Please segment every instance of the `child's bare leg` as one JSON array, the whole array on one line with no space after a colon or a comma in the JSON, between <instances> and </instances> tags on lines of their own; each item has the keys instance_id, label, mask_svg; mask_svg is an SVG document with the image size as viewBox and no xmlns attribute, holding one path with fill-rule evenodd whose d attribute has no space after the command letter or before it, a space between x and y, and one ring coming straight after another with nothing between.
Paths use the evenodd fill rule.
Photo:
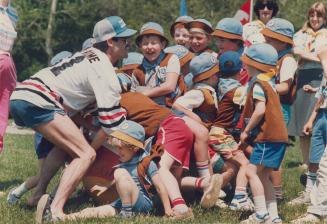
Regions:
<instances>
[{"instance_id":1,"label":"child's bare leg","mask_svg":"<svg viewBox=\"0 0 327 224\"><path fill-rule=\"evenodd\" d=\"M84 219L91 218L105 218L115 216L117 213L115 209L110 205L104 205L102 206L96 207L86 208L79 212L69 214L65 216L65 219L68 220Z\"/></svg>"},{"instance_id":2,"label":"child's bare leg","mask_svg":"<svg viewBox=\"0 0 327 224\"><path fill-rule=\"evenodd\" d=\"M253 164L248 164L246 172L246 176L250 184L251 190L252 191L255 208L255 211L258 215L263 216L268 213L266 206L265 194L263 185L260 180L258 176L257 171L259 172L264 168L261 166L257 166Z\"/></svg>"},{"instance_id":3,"label":"child's bare leg","mask_svg":"<svg viewBox=\"0 0 327 224\"><path fill-rule=\"evenodd\" d=\"M236 185L235 192L230 208L234 210L253 210L254 208L252 201L248 198L247 189L248 180L246 176L247 166L249 165L249 161L248 160L245 156L243 152L244 151L237 151L233 157L229 160L231 161L239 166L239 169L236 180Z\"/></svg>"},{"instance_id":4,"label":"child's bare leg","mask_svg":"<svg viewBox=\"0 0 327 224\"><path fill-rule=\"evenodd\" d=\"M209 165L208 143L209 135L207 128L190 118L186 116L183 117L183 118L187 126L190 128L194 135L194 152L196 163L197 169L200 177L203 177L208 175L212 175L212 169Z\"/></svg>"},{"instance_id":5,"label":"child's bare leg","mask_svg":"<svg viewBox=\"0 0 327 224\"><path fill-rule=\"evenodd\" d=\"M138 198L139 192L139 190L136 184L133 180L131 176L126 169L125 169L120 168L115 170L114 175L115 182L116 184L116 188L122 203L122 208L120 214L124 217L129 217L133 215L132 208L132 207L136 202Z\"/></svg>"},{"instance_id":6,"label":"child's bare leg","mask_svg":"<svg viewBox=\"0 0 327 224\"><path fill-rule=\"evenodd\" d=\"M282 188L282 169L281 167L277 170L272 171L270 178L274 189L275 191L275 195L276 199L282 200L283 199Z\"/></svg>"},{"instance_id":7,"label":"child's bare leg","mask_svg":"<svg viewBox=\"0 0 327 224\"><path fill-rule=\"evenodd\" d=\"M270 178L272 171L272 169L270 168L265 168L260 172L258 173L263 185L265 193L266 205L267 209L272 220L273 220L280 217L278 215L277 203L273 186L271 181Z\"/></svg>"},{"instance_id":8,"label":"child's bare leg","mask_svg":"<svg viewBox=\"0 0 327 224\"><path fill-rule=\"evenodd\" d=\"M170 171L170 169L176 161L166 152L165 151L161 158L160 162L159 175L168 191L168 195L171 201L173 209L182 213L188 211L188 208L183 198L182 197L180 190L179 185L176 179L172 174Z\"/></svg>"}]
</instances>

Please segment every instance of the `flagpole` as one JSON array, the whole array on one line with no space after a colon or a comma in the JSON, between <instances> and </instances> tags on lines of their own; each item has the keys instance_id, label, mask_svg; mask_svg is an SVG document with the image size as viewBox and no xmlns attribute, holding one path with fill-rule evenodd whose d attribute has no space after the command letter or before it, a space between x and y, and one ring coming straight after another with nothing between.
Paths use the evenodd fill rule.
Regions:
<instances>
[{"instance_id":1,"label":"flagpole","mask_svg":"<svg viewBox=\"0 0 327 224\"><path fill-rule=\"evenodd\" d=\"M254 21L253 20L253 0L251 0L250 5L250 22Z\"/></svg>"}]
</instances>

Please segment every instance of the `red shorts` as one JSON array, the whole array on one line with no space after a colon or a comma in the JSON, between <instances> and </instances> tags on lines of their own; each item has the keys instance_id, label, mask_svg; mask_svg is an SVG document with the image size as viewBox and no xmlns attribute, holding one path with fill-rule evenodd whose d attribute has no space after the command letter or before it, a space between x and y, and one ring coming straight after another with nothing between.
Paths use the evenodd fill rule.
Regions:
<instances>
[{"instance_id":1,"label":"red shorts","mask_svg":"<svg viewBox=\"0 0 327 224\"><path fill-rule=\"evenodd\" d=\"M194 137L192 132L185 123L185 122L182 118L171 115L161 122L159 130L157 134L157 143L163 144L166 152L180 164L184 169L189 169L190 159L190 154L193 147Z\"/></svg>"}]
</instances>

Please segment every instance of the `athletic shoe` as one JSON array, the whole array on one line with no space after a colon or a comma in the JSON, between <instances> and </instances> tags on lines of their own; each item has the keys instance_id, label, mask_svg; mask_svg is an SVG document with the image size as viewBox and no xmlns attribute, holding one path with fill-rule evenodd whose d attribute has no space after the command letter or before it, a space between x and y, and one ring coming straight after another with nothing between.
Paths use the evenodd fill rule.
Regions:
<instances>
[{"instance_id":1,"label":"athletic shoe","mask_svg":"<svg viewBox=\"0 0 327 224\"><path fill-rule=\"evenodd\" d=\"M189 209L185 212L174 211L174 216L168 218L171 220L187 220L194 219L194 215L191 208L187 208Z\"/></svg>"},{"instance_id":2,"label":"athletic shoe","mask_svg":"<svg viewBox=\"0 0 327 224\"><path fill-rule=\"evenodd\" d=\"M288 205L292 206L296 205L309 204L310 202L310 193L305 191L303 191L299 193L300 196L294 199L287 203Z\"/></svg>"},{"instance_id":3,"label":"athletic shoe","mask_svg":"<svg viewBox=\"0 0 327 224\"><path fill-rule=\"evenodd\" d=\"M234 211L254 211L254 205L250 198L248 196L242 195L235 195L230 204L229 208Z\"/></svg>"},{"instance_id":4,"label":"athletic shoe","mask_svg":"<svg viewBox=\"0 0 327 224\"><path fill-rule=\"evenodd\" d=\"M16 188L12 188L14 189L11 189L7 196L7 203L11 205L13 205L17 203L18 203L18 202L20 199L20 197L19 197L13 193Z\"/></svg>"},{"instance_id":5,"label":"athletic shoe","mask_svg":"<svg viewBox=\"0 0 327 224\"><path fill-rule=\"evenodd\" d=\"M226 208L228 208L228 206L225 201L219 198L218 199L215 204L215 207L223 209Z\"/></svg>"},{"instance_id":6,"label":"athletic shoe","mask_svg":"<svg viewBox=\"0 0 327 224\"><path fill-rule=\"evenodd\" d=\"M282 221L280 217L278 217L273 219L272 219L271 223L274 224L282 224Z\"/></svg>"},{"instance_id":7,"label":"athletic shoe","mask_svg":"<svg viewBox=\"0 0 327 224\"><path fill-rule=\"evenodd\" d=\"M266 224L271 223L271 222L270 218L269 213L263 214L265 215L260 215L256 213L253 214L247 219L240 222L240 224Z\"/></svg>"},{"instance_id":8,"label":"athletic shoe","mask_svg":"<svg viewBox=\"0 0 327 224\"><path fill-rule=\"evenodd\" d=\"M310 223L317 223L323 220L322 219L321 217L310 213L307 213L303 215L296 219L291 221L291 223L295 224Z\"/></svg>"},{"instance_id":9,"label":"athletic shoe","mask_svg":"<svg viewBox=\"0 0 327 224\"><path fill-rule=\"evenodd\" d=\"M53 222L60 221L62 220L58 217L54 218L52 215L50 207L52 201L51 200L51 196L50 198L49 194L44 194L40 199L37 205L36 216L36 222L37 224L48 223Z\"/></svg>"},{"instance_id":10,"label":"athletic shoe","mask_svg":"<svg viewBox=\"0 0 327 224\"><path fill-rule=\"evenodd\" d=\"M219 174L215 174L211 176L209 182L209 186L205 189L202 197L200 203L201 207L206 208L210 208L214 206L219 197L219 195L223 181L223 179L221 175Z\"/></svg>"}]
</instances>

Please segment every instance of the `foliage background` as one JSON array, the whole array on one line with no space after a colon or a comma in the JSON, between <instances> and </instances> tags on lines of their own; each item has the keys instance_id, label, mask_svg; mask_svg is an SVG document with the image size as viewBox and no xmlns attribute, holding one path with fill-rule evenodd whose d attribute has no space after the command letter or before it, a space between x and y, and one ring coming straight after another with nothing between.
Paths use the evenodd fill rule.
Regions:
<instances>
[{"instance_id":1,"label":"foliage background","mask_svg":"<svg viewBox=\"0 0 327 224\"><path fill-rule=\"evenodd\" d=\"M52 37L52 47L54 54L66 50L74 52L80 50L84 40L92 36L93 27L96 22L107 16L113 15L117 15L121 16L129 27L139 30L143 23L150 21L154 21L160 23L164 28L167 35L170 39L169 31L169 27L179 15L179 8L180 0L58 0L57 11L53 28ZM13 55L16 65L18 73L18 80L21 81L25 79L47 65L49 59L45 49L45 44L46 32L50 10L51 0L13 0L12 3L19 13L20 19L17 26L18 34L18 38L14 46ZM197 18L204 18L208 20L215 26L219 20L225 17L232 17L245 0L187 0L187 5L188 15ZM279 0L279 4L280 8L278 16L289 20L294 24L296 30L300 29L305 21L308 8L316 1L312 0ZM135 45L132 44L131 50L136 50ZM327 5L327 0L322 1Z\"/></svg>"}]
</instances>

